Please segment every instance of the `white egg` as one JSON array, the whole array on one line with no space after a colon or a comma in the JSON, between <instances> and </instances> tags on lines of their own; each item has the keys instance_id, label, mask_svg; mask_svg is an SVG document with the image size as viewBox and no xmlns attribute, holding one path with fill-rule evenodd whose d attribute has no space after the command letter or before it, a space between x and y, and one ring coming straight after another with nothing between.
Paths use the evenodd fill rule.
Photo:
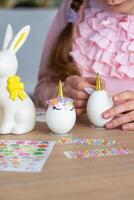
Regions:
<instances>
[{"instance_id":1,"label":"white egg","mask_svg":"<svg viewBox=\"0 0 134 200\"><path fill-rule=\"evenodd\" d=\"M48 126L51 130L53 132L57 134L67 134L72 129L75 124L76 120L76 113L74 108L66 108L62 107L61 109L57 109L53 106L49 106L46 114L46 121Z\"/></svg>"},{"instance_id":2,"label":"white egg","mask_svg":"<svg viewBox=\"0 0 134 200\"><path fill-rule=\"evenodd\" d=\"M105 90L101 90L99 91L93 91L89 98L87 105L87 111L88 117L91 123L98 127L103 127L107 122L111 120L112 119L104 119L102 115L103 112L111 108L113 105L112 97L109 95L108 94Z\"/></svg>"}]
</instances>

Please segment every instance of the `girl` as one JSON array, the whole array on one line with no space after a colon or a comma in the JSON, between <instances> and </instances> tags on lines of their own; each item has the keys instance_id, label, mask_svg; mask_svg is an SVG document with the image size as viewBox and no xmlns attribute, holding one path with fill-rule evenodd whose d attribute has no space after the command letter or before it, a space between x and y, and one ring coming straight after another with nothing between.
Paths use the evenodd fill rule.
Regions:
<instances>
[{"instance_id":1,"label":"girl","mask_svg":"<svg viewBox=\"0 0 134 200\"><path fill-rule=\"evenodd\" d=\"M77 114L81 114L85 112L88 96L84 90L84 88L89 87L94 88L95 82L95 78L96 73L99 73L106 83L106 87L113 95L113 99L116 105L111 109L107 110L103 115L104 118L108 118L115 117L110 122L106 124L106 127L111 129L120 126L126 130L134 130L134 83L133 85L134 70L134 0L64 0L62 5L55 19L47 38L42 58L38 83L35 90L35 99L36 105L46 107L46 100L56 96L57 83L60 78L63 82L63 88L65 96L73 98L77 113Z\"/></svg>"}]
</instances>

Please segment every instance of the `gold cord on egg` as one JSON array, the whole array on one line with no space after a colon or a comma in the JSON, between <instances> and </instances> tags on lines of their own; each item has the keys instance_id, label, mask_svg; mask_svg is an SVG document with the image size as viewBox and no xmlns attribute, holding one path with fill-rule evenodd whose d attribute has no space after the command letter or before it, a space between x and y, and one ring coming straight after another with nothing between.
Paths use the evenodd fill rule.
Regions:
<instances>
[{"instance_id":1,"label":"gold cord on egg","mask_svg":"<svg viewBox=\"0 0 134 200\"><path fill-rule=\"evenodd\" d=\"M58 89L57 96L62 97L63 97L63 92L62 83L60 79L59 82Z\"/></svg>"},{"instance_id":2,"label":"gold cord on egg","mask_svg":"<svg viewBox=\"0 0 134 200\"><path fill-rule=\"evenodd\" d=\"M104 90L103 89L101 79L99 74L97 72L96 81L96 86L95 90L98 91Z\"/></svg>"}]
</instances>

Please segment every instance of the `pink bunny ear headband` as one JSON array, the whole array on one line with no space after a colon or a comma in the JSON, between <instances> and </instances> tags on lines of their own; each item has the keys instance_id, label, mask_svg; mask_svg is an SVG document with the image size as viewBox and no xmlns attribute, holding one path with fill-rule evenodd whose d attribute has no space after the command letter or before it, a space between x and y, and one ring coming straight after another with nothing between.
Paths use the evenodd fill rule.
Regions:
<instances>
[{"instance_id":1,"label":"pink bunny ear headband","mask_svg":"<svg viewBox=\"0 0 134 200\"><path fill-rule=\"evenodd\" d=\"M67 17L67 22L70 23L68 22L73 23L75 23L77 21L78 17L78 13L74 10L71 8L70 7Z\"/></svg>"}]
</instances>

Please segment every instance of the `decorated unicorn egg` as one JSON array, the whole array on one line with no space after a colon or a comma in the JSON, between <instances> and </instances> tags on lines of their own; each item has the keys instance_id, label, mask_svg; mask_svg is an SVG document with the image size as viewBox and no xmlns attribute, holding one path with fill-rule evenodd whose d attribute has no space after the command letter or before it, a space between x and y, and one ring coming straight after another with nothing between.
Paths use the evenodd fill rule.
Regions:
<instances>
[{"instance_id":1,"label":"decorated unicorn egg","mask_svg":"<svg viewBox=\"0 0 134 200\"><path fill-rule=\"evenodd\" d=\"M109 119L104 119L102 115L103 113L104 112L112 107L113 105L112 97L108 94L106 90L103 89L102 85L101 80L98 74L97 73L96 84L96 88L91 94L88 100L87 107L87 114L90 122L96 126L99 127L103 127L107 122L111 120L111 118Z\"/></svg>"},{"instance_id":2,"label":"decorated unicorn egg","mask_svg":"<svg viewBox=\"0 0 134 200\"><path fill-rule=\"evenodd\" d=\"M72 129L75 124L76 120L76 114L73 103L73 100L69 98L64 97L63 94L61 81L60 80L58 90L58 94L57 98L52 99L47 101L48 105L48 107L46 115L46 122L48 126L51 130L53 133L60 134L65 134L69 133L71 129Z\"/></svg>"}]
</instances>

